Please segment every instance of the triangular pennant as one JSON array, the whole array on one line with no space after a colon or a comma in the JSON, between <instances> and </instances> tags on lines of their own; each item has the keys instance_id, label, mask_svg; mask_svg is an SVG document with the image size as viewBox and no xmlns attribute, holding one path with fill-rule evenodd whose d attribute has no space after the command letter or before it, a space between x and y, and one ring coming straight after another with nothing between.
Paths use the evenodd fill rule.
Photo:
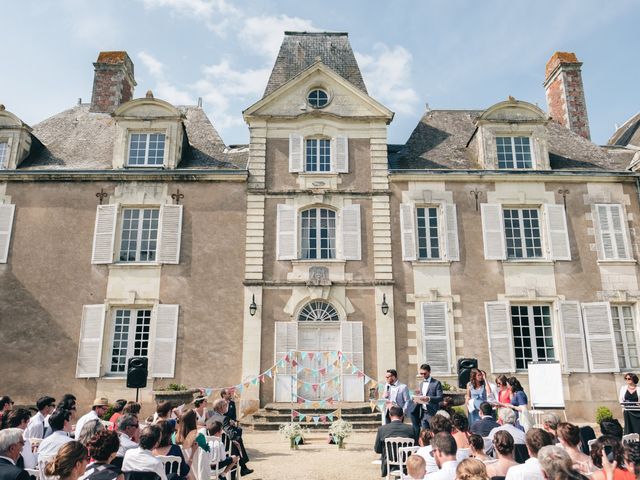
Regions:
<instances>
[{"instance_id":1,"label":"triangular pennant","mask_svg":"<svg viewBox=\"0 0 640 480\"><path fill-rule=\"evenodd\" d=\"M319 403L314 401L311 405L312 405L312 408L319 408Z\"/></svg>"},{"instance_id":2,"label":"triangular pennant","mask_svg":"<svg viewBox=\"0 0 640 480\"><path fill-rule=\"evenodd\" d=\"M320 407L322 407L326 406L326 400L321 400L320 403Z\"/></svg>"},{"instance_id":3,"label":"triangular pennant","mask_svg":"<svg viewBox=\"0 0 640 480\"><path fill-rule=\"evenodd\" d=\"M322 423L326 423L327 420L327 416L326 415L322 415L321 417L320 415L320 419Z\"/></svg>"},{"instance_id":4,"label":"triangular pennant","mask_svg":"<svg viewBox=\"0 0 640 480\"><path fill-rule=\"evenodd\" d=\"M212 388L206 388L205 391L206 396L208 397L212 394L213 390Z\"/></svg>"},{"instance_id":5,"label":"triangular pennant","mask_svg":"<svg viewBox=\"0 0 640 480\"><path fill-rule=\"evenodd\" d=\"M334 415L335 414L331 413L327 415L328 419L331 421L333 421Z\"/></svg>"},{"instance_id":6,"label":"triangular pennant","mask_svg":"<svg viewBox=\"0 0 640 480\"><path fill-rule=\"evenodd\" d=\"M362 371L358 371L357 374L358 378L362 378L366 376L365 375Z\"/></svg>"},{"instance_id":7,"label":"triangular pennant","mask_svg":"<svg viewBox=\"0 0 640 480\"><path fill-rule=\"evenodd\" d=\"M274 377L273 376L273 368L266 371L268 372L264 373L270 378Z\"/></svg>"},{"instance_id":8,"label":"triangular pennant","mask_svg":"<svg viewBox=\"0 0 640 480\"><path fill-rule=\"evenodd\" d=\"M300 413L299 414L300 421L303 421L306 417L308 415Z\"/></svg>"},{"instance_id":9,"label":"triangular pennant","mask_svg":"<svg viewBox=\"0 0 640 480\"><path fill-rule=\"evenodd\" d=\"M317 424L319 420L319 417L318 416L314 416L312 417L313 419L314 424Z\"/></svg>"},{"instance_id":10,"label":"triangular pennant","mask_svg":"<svg viewBox=\"0 0 640 480\"><path fill-rule=\"evenodd\" d=\"M354 374L358 372L358 368L355 366L352 367L352 372L350 373Z\"/></svg>"},{"instance_id":11,"label":"triangular pennant","mask_svg":"<svg viewBox=\"0 0 640 480\"><path fill-rule=\"evenodd\" d=\"M286 362L289 362L290 360L290 358L288 354L286 355L285 356L283 360Z\"/></svg>"},{"instance_id":12,"label":"triangular pennant","mask_svg":"<svg viewBox=\"0 0 640 480\"><path fill-rule=\"evenodd\" d=\"M301 359L304 360L307 358L307 352L303 352L305 351L301 352Z\"/></svg>"},{"instance_id":13,"label":"triangular pennant","mask_svg":"<svg viewBox=\"0 0 640 480\"><path fill-rule=\"evenodd\" d=\"M264 383L264 374L259 375L258 377L260 381L260 382Z\"/></svg>"},{"instance_id":14,"label":"triangular pennant","mask_svg":"<svg viewBox=\"0 0 640 480\"><path fill-rule=\"evenodd\" d=\"M298 411L294 410L292 412L292 417L295 418L299 417L299 415L300 415Z\"/></svg>"},{"instance_id":15,"label":"triangular pennant","mask_svg":"<svg viewBox=\"0 0 640 480\"><path fill-rule=\"evenodd\" d=\"M313 360L315 354L313 353L315 352L309 352L308 355L309 359L312 360Z\"/></svg>"},{"instance_id":16,"label":"triangular pennant","mask_svg":"<svg viewBox=\"0 0 640 480\"><path fill-rule=\"evenodd\" d=\"M242 384L240 384L236 386L236 390L240 393L242 393L244 389L244 385Z\"/></svg>"},{"instance_id":17,"label":"triangular pennant","mask_svg":"<svg viewBox=\"0 0 640 480\"><path fill-rule=\"evenodd\" d=\"M318 390L318 386L320 385L316 384L312 384L312 388L314 392L317 392Z\"/></svg>"},{"instance_id":18,"label":"triangular pennant","mask_svg":"<svg viewBox=\"0 0 640 480\"><path fill-rule=\"evenodd\" d=\"M251 382L253 385L257 385L258 383L258 377L256 377L252 379Z\"/></svg>"},{"instance_id":19,"label":"triangular pennant","mask_svg":"<svg viewBox=\"0 0 640 480\"><path fill-rule=\"evenodd\" d=\"M318 371L321 375L325 375L327 372L326 368L322 367L324 368L319 369L319 371Z\"/></svg>"},{"instance_id":20,"label":"triangular pennant","mask_svg":"<svg viewBox=\"0 0 640 480\"><path fill-rule=\"evenodd\" d=\"M292 361L291 359L291 365L293 366L297 366L298 364L294 358Z\"/></svg>"}]
</instances>

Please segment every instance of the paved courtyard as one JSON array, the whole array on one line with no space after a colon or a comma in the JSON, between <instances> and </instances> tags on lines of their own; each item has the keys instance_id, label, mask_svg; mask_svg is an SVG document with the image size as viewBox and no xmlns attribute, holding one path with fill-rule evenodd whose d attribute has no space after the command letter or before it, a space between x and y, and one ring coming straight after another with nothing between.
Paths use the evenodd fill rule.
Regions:
<instances>
[{"instance_id":1,"label":"paved courtyard","mask_svg":"<svg viewBox=\"0 0 640 480\"><path fill-rule=\"evenodd\" d=\"M251 460L249 466L256 471L247 478L251 480L298 480L302 479L319 480L349 480L376 479L380 478L380 466L370 463L378 457L373 451L375 432L355 433L346 440L346 449L338 450L337 446L327 444L327 433L313 432L308 435L306 444L300 445L298 450L290 450L288 441L284 439L276 432L244 432L244 438Z\"/></svg>"}]
</instances>

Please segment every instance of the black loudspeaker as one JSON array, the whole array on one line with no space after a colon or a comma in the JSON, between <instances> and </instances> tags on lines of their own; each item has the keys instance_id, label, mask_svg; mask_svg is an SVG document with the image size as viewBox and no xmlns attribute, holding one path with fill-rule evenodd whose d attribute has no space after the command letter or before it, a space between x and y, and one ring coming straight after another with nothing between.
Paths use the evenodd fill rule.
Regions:
<instances>
[{"instance_id":1,"label":"black loudspeaker","mask_svg":"<svg viewBox=\"0 0 640 480\"><path fill-rule=\"evenodd\" d=\"M459 358L458 361L458 388L466 388L467 384L469 383L470 379L471 370L478 367L478 363L477 359L473 358Z\"/></svg>"},{"instance_id":2,"label":"black loudspeaker","mask_svg":"<svg viewBox=\"0 0 640 480\"><path fill-rule=\"evenodd\" d=\"M148 366L148 357L133 357L129 359L127 369L127 379L126 386L129 388L144 388L147 386Z\"/></svg>"}]
</instances>

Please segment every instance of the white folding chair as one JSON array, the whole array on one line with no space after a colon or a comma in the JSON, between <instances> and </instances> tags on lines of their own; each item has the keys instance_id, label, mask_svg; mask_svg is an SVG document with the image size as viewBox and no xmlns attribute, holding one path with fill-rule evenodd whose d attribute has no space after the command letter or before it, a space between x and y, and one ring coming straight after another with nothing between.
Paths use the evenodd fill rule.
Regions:
<instances>
[{"instance_id":1,"label":"white folding chair","mask_svg":"<svg viewBox=\"0 0 640 480\"><path fill-rule=\"evenodd\" d=\"M222 475L226 467L222 467L217 463L211 463L211 480L217 480L219 475ZM231 441L224 431L220 440L224 444L227 456L231 455ZM236 472L236 478L241 478L241 472L238 463L234 468L230 469L224 476L230 480L232 472ZM214 441L219 440L214 436L205 436L206 440L212 450Z\"/></svg>"},{"instance_id":2,"label":"white folding chair","mask_svg":"<svg viewBox=\"0 0 640 480\"><path fill-rule=\"evenodd\" d=\"M637 433L633 433L625 435L622 438L622 443L625 444L631 442L636 442L640 441L640 435Z\"/></svg>"},{"instance_id":3,"label":"white folding chair","mask_svg":"<svg viewBox=\"0 0 640 480\"><path fill-rule=\"evenodd\" d=\"M401 448L410 447L414 446L415 441L411 438L399 437L390 437L385 439L386 467L387 465L387 480L390 480L392 475L392 467L396 470L402 468L402 460L399 452Z\"/></svg>"},{"instance_id":4,"label":"white folding chair","mask_svg":"<svg viewBox=\"0 0 640 480\"><path fill-rule=\"evenodd\" d=\"M592 440L588 440L588 449L591 450L592 445L598 440L596 439L590 439Z\"/></svg>"},{"instance_id":5,"label":"white folding chair","mask_svg":"<svg viewBox=\"0 0 640 480\"><path fill-rule=\"evenodd\" d=\"M408 457L417 452L420 447L418 446L412 446L408 447L402 447L398 448L398 455L400 463L400 468L391 472L391 476L403 478L403 474L404 468L407 462Z\"/></svg>"},{"instance_id":6,"label":"white folding chair","mask_svg":"<svg viewBox=\"0 0 640 480\"><path fill-rule=\"evenodd\" d=\"M181 456L171 455L167 455L165 456L159 455L155 457L162 461L164 469L167 475L171 473L180 474L180 471L182 460Z\"/></svg>"},{"instance_id":7,"label":"white folding chair","mask_svg":"<svg viewBox=\"0 0 640 480\"><path fill-rule=\"evenodd\" d=\"M99 421L104 425L107 430L112 430L114 427L114 423L110 421L102 420Z\"/></svg>"},{"instance_id":8,"label":"white folding chair","mask_svg":"<svg viewBox=\"0 0 640 480\"><path fill-rule=\"evenodd\" d=\"M534 419L534 423L533 427L538 428L542 428L542 417L545 413L544 411L540 410L533 410L533 409L528 411L533 417Z\"/></svg>"},{"instance_id":9,"label":"white folding chair","mask_svg":"<svg viewBox=\"0 0 640 480\"><path fill-rule=\"evenodd\" d=\"M50 480L58 477L49 477L45 475L45 471L46 465L55 457L52 455L46 455L44 456L39 456L38 459L38 467L37 469L39 473L39 480Z\"/></svg>"},{"instance_id":10,"label":"white folding chair","mask_svg":"<svg viewBox=\"0 0 640 480\"><path fill-rule=\"evenodd\" d=\"M37 454L40 444L41 443L43 439L42 438L38 438L32 437L34 438L30 438L29 441L31 445L32 452L35 454Z\"/></svg>"},{"instance_id":11,"label":"white folding chair","mask_svg":"<svg viewBox=\"0 0 640 480\"><path fill-rule=\"evenodd\" d=\"M39 480L40 478L40 471L37 469L29 469L25 468L25 471L28 473L31 480Z\"/></svg>"}]
</instances>

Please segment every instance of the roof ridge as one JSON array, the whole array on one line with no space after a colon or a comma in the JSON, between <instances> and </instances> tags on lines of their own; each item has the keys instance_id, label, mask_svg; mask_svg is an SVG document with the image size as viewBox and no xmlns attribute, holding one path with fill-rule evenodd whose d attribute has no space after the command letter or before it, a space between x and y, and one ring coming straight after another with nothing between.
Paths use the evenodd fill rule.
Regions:
<instances>
[{"instance_id":1,"label":"roof ridge","mask_svg":"<svg viewBox=\"0 0 640 480\"><path fill-rule=\"evenodd\" d=\"M286 36L296 35L319 36L348 36L348 32L338 32L318 31L314 32L304 31L285 31L284 34Z\"/></svg>"}]
</instances>

